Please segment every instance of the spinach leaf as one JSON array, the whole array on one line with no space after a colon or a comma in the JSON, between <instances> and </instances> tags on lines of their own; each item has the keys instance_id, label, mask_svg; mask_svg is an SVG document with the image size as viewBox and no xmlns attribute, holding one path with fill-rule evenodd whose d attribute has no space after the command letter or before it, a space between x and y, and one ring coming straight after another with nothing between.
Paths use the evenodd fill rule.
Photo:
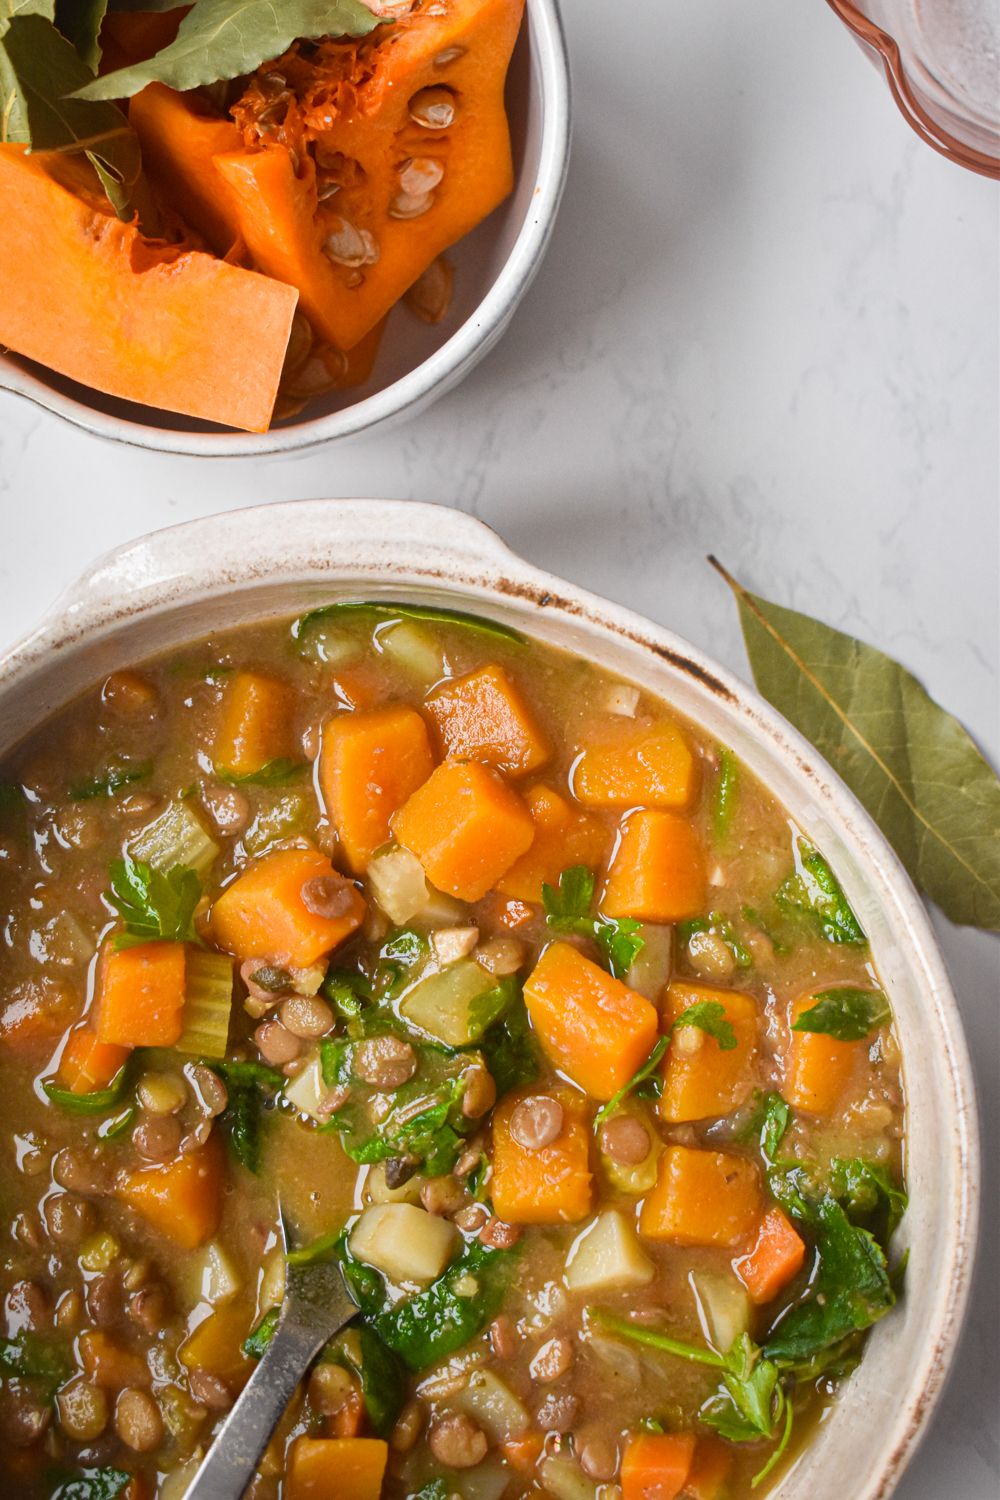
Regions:
<instances>
[{"instance_id":1,"label":"spinach leaf","mask_svg":"<svg viewBox=\"0 0 1000 1500\"><path fill-rule=\"evenodd\" d=\"M753 966L753 955L740 939L732 923L720 913L712 912L706 917L685 920L677 924L677 936L685 946L696 932L711 932L720 936L732 955L737 969L747 969Z\"/></svg>"},{"instance_id":2,"label":"spinach leaf","mask_svg":"<svg viewBox=\"0 0 1000 1500\"><path fill-rule=\"evenodd\" d=\"M151 941L162 940L201 943L193 924L193 915L202 895L201 881L195 871L178 865L165 872L153 869L150 865L127 854L111 864L111 889L106 897L123 919L126 932L115 935L114 948L120 949Z\"/></svg>"},{"instance_id":3,"label":"spinach leaf","mask_svg":"<svg viewBox=\"0 0 1000 1500\"><path fill-rule=\"evenodd\" d=\"M131 1472L109 1467L79 1469L74 1476L59 1483L51 1493L50 1500L115 1500L123 1492L134 1476Z\"/></svg>"},{"instance_id":4,"label":"spinach leaf","mask_svg":"<svg viewBox=\"0 0 1000 1500\"><path fill-rule=\"evenodd\" d=\"M85 1093L75 1093L47 1080L43 1084L44 1092L51 1101L71 1113L87 1115L105 1113L121 1101L130 1083L133 1070L127 1061L106 1088Z\"/></svg>"},{"instance_id":5,"label":"spinach leaf","mask_svg":"<svg viewBox=\"0 0 1000 1500\"><path fill-rule=\"evenodd\" d=\"M479 1049L496 1086L498 1099L511 1090L534 1081L541 1070L540 1054L530 1024L523 998L517 996L501 1019L487 1030L479 1042Z\"/></svg>"},{"instance_id":6,"label":"spinach leaf","mask_svg":"<svg viewBox=\"0 0 1000 1500\"><path fill-rule=\"evenodd\" d=\"M247 1358L260 1359L274 1335L281 1313L281 1306L273 1306L265 1312L241 1346L242 1351Z\"/></svg>"},{"instance_id":7,"label":"spinach leaf","mask_svg":"<svg viewBox=\"0 0 1000 1500\"><path fill-rule=\"evenodd\" d=\"M817 850L800 843L798 851L798 868L781 886L775 894L775 900L780 909L789 913L807 917L825 939L832 944L866 945L867 939L827 861Z\"/></svg>"},{"instance_id":8,"label":"spinach leaf","mask_svg":"<svg viewBox=\"0 0 1000 1500\"><path fill-rule=\"evenodd\" d=\"M218 766L214 768L216 776L222 781L231 786L252 786L273 787L285 785L304 774L309 769L306 762L294 761L287 758L277 758L267 762L258 769L241 775Z\"/></svg>"},{"instance_id":9,"label":"spinach leaf","mask_svg":"<svg viewBox=\"0 0 1000 1500\"><path fill-rule=\"evenodd\" d=\"M228 1102L219 1119L226 1132L230 1147L237 1160L253 1174L259 1172L261 1153L261 1129L264 1108L286 1081L278 1070L254 1061L223 1061L205 1058L204 1065L212 1069L226 1085Z\"/></svg>"},{"instance_id":10,"label":"spinach leaf","mask_svg":"<svg viewBox=\"0 0 1000 1500\"><path fill-rule=\"evenodd\" d=\"M652 1078L670 1043L670 1036L662 1036L655 1045L646 1060L631 1078L604 1104L595 1117L595 1128L599 1126L619 1109L623 1101L647 1080Z\"/></svg>"},{"instance_id":11,"label":"spinach leaf","mask_svg":"<svg viewBox=\"0 0 1000 1500\"><path fill-rule=\"evenodd\" d=\"M180 24L176 39L150 59L104 75L78 90L77 97L94 101L131 97L151 82L160 82L181 91L251 73L261 64L280 56L298 38L333 36L363 37L381 22L360 0L286 0L278 7L269 0L197 0Z\"/></svg>"},{"instance_id":12,"label":"spinach leaf","mask_svg":"<svg viewBox=\"0 0 1000 1500\"><path fill-rule=\"evenodd\" d=\"M72 800L81 801L113 797L122 787L149 779L153 770L152 762L125 761L121 760L111 763L94 777L71 784L68 794Z\"/></svg>"},{"instance_id":13,"label":"spinach leaf","mask_svg":"<svg viewBox=\"0 0 1000 1500\"><path fill-rule=\"evenodd\" d=\"M404 928L396 931L385 941L379 951L374 988L380 999L387 999L396 994L412 969L422 963L429 953L429 941L424 934L414 929Z\"/></svg>"},{"instance_id":14,"label":"spinach leaf","mask_svg":"<svg viewBox=\"0 0 1000 1500\"><path fill-rule=\"evenodd\" d=\"M0 1338L0 1377L37 1381L50 1399L58 1387L68 1379L73 1367L65 1344L25 1330L10 1338Z\"/></svg>"},{"instance_id":15,"label":"spinach leaf","mask_svg":"<svg viewBox=\"0 0 1000 1500\"><path fill-rule=\"evenodd\" d=\"M772 1164L776 1161L781 1142L791 1122L791 1107L777 1091L769 1091L761 1100L759 1108L749 1125L747 1134L741 1133L741 1139L757 1136L762 1154L767 1162Z\"/></svg>"},{"instance_id":16,"label":"spinach leaf","mask_svg":"<svg viewBox=\"0 0 1000 1500\"><path fill-rule=\"evenodd\" d=\"M350 1021L360 1016L372 999L373 992L371 983L363 973L330 967L321 987L321 993L331 1004L336 1012L342 1019Z\"/></svg>"},{"instance_id":17,"label":"spinach leaf","mask_svg":"<svg viewBox=\"0 0 1000 1500\"><path fill-rule=\"evenodd\" d=\"M672 1023L671 1033L677 1028L694 1027L713 1037L718 1043L720 1050L726 1051L736 1049L738 1042L733 1026L726 1016L724 1004L717 1001L698 1001L685 1009Z\"/></svg>"},{"instance_id":18,"label":"spinach leaf","mask_svg":"<svg viewBox=\"0 0 1000 1500\"><path fill-rule=\"evenodd\" d=\"M725 747L719 747L719 770L714 790L711 819L714 842L718 845L725 842L731 830L738 796L739 769L738 762L733 752Z\"/></svg>"},{"instance_id":19,"label":"spinach leaf","mask_svg":"<svg viewBox=\"0 0 1000 1500\"><path fill-rule=\"evenodd\" d=\"M418 1371L462 1348L488 1325L501 1306L513 1268L516 1250L496 1250L473 1241L441 1276L424 1291L378 1315L374 1326L382 1341L399 1356L411 1370Z\"/></svg>"},{"instance_id":20,"label":"spinach leaf","mask_svg":"<svg viewBox=\"0 0 1000 1500\"><path fill-rule=\"evenodd\" d=\"M862 1041L875 1029L883 1025L891 1019L891 1011L885 996L880 991L846 987L839 987L816 993L814 997L815 1003L807 1010L801 1013L792 1025L792 1031L824 1033L844 1042Z\"/></svg>"},{"instance_id":21,"label":"spinach leaf","mask_svg":"<svg viewBox=\"0 0 1000 1500\"><path fill-rule=\"evenodd\" d=\"M466 628L476 633L518 645L525 645L525 637L515 630L490 619L461 611L425 606L363 601L342 601L311 610L295 621L292 627L292 637L301 650L315 626L332 619L349 623L352 619L391 620L403 620L410 619Z\"/></svg>"},{"instance_id":22,"label":"spinach leaf","mask_svg":"<svg viewBox=\"0 0 1000 1500\"><path fill-rule=\"evenodd\" d=\"M593 872L583 865L566 868L560 876L557 890L543 882L542 895L547 924L555 933L585 936L596 942L611 973L618 977L625 974L645 945L645 941L641 936L641 923L632 919L607 919L590 915L595 883Z\"/></svg>"}]
</instances>

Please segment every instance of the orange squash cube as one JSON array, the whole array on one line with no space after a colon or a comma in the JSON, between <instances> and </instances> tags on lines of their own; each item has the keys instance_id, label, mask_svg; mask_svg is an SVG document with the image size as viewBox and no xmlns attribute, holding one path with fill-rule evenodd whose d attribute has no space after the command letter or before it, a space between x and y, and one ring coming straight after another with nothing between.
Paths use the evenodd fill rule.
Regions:
<instances>
[{"instance_id":1,"label":"orange squash cube","mask_svg":"<svg viewBox=\"0 0 1000 1500\"><path fill-rule=\"evenodd\" d=\"M153 941L117 951L107 942L102 950L98 968L96 1007L96 1034L99 1042L122 1047L151 1046L170 1047L181 1035L185 985L186 955L184 944L179 942Z\"/></svg>"},{"instance_id":2,"label":"orange squash cube","mask_svg":"<svg viewBox=\"0 0 1000 1500\"><path fill-rule=\"evenodd\" d=\"M627 1082L650 1053L658 1034L658 1015L651 1003L584 956L576 947L564 942L555 942L546 949L524 986L524 1001L546 1056L592 1098L606 1102Z\"/></svg>"},{"instance_id":3,"label":"orange squash cube","mask_svg":"<svg viewBox=\"0 0 1000 1500\"><path fill-rule=\"evenodd\" d=\"M86 1378L95 1385L106 1390L116 1391L131 1387L144 1387L151 1385L151 1373L147 1362L140 1354L132 1352L117 1342L103 1329L89 1329L80 1334L79 1347L81 1361Z\"/></svg>"},{"instance_id":4,"label":"orange squash cube","mask_svg":"<svg viewBox=\"0 0 1000 1500\"><path fill-rule=\"evenodd\" d=\"M733 1466L732 1454L726 1444L719 1438L698 1436L693 1460L685 1485L685 1494L692 1500L722 1500L727 1482Z\"/></svg>"},{"instance_id":5,"label":"orange squash cube","mask_svg":"<svg viewBox=\"0 0 1000 1500\"><path fill-rule=\"evenodd\" d=\"M573 783L573 792L583 804L602 807L630 808L636 805L680 810L691 804L698 782L696 759L680 729L670 720L650 727L629 726L613 737L586 748L576 764Z\"/></svg>"},{"instance_id":6,"label":"orange squash cube","mask_svg":"<svg viewBox=\"0 0 1000 1500\"><path fill-rule=\"evenodd\" d=\"M511 775L522 775L539 767L550 758L550 747L522 695L501 666L492 664L443 683L427 698L426 705L449 756L475 759Z\"/></svg>"},{"instance_id":7,"label":"orange squash cube","mask_svg":"<svg viewBox=\"0 0 1000 1500\"><path fill-rule=\"evenodd\" d=\"M395 815L392 827L397 841L417 857L432 885L460 900L471 902L481 899L532 843L535 828L526 805L496 771L476 761L448 760L441 764Z\"/></svg>"},{"instance_id":8,"label":"orange squash cube","mask_svg":"<svg viewBox=\"0 0 1000 1500\"><path fill-rule=\"evenodd\" d=\"M714 988L703 984L675 981L667 988L665 1014L670 1025L691 1006L704 1002L721 1004L738 1045L725 1051L713 1036L693 1026L677 1028L662 1066L663 1087L659 1107L662 1117L672 1124L728 1115L750 1095L754 1082L753 1066L757 1048L759 1025L758 1006L752 997L741 992Z\"/></svg>"},{"instance_id":9,"label":"orange squash cube","mask_svg":"<svg viewBox=\"0 0 1000 1500\"><path fill-rule=\"evenodd\" d=\"M495 1213L507 1223L552 1225L577 1222L590 1212L592 1180L589 1164L590 1134L588 1112L581 1096L567 1088L547 1089L543 1093L558 1100L563 1110L562 1131L554 1141L538 1150L527 1150L512 1136L509 1122L522 1100L542 1091L528 1088L512 1092L502 1099L493 1116L493 1151L492 1202Z\"/></svg>"},{"instance_id":10,"label":"orange squash cube","mask_svg":"<svg viewBox=\"0 0 1000 1500\"><path fill-rule=\"evenodd\" d=\"M691 822L668 811L653 809L634 812L623 822L619 843L609 869L601 903L603 912L614 918L633 918L654 923L670 923L699 915L705 909L707 890L706 860L702 840Z\"/></svg>"},{"instance_id":11,"label":"orange squash cube","mask_svg":"<svg viewBox=\"0 0 1000 1500\"><path fill-rule=\"evenodd\" d=\"M290 1448L285 1492L288 1500L352 1500L378 1500L388 1457L388 1444L383 1440L371 1438L312 1438L303 1436L295 1439Z\"/></svg>"},{"instance_id":12,"label":"orange squash cube","mask_svg":"<svg viewBox=\"0 0 1000 1500\"><path fill-rule=\"evenodd\" d=\"M218 1138L213 1134L203 1147L166 1163L147 1166L125 1174L118 1183L117 1196L157 1230L182 1248L195 1249L216 1234L220 1222L223 1179L223 1162Z\"/></svg>"},{"instance_id":13,"label":"orange squash cube","mask_svg":"<svg viewBox=\"0 0 1000 1500\"><path fill-rule=\"evenodd\" d=\"M733 1263L734 1269L756 1304L769 1303L796 1276L803 1265L806 1247L803 1240L780 1208L775 1207L764 1216L758 1228L756 1240L750 1252Z\"/></svg>"},{"instance_id":14,"label":"orange squash cube","mask_svg":"<svg viewBox=\"0 0 1000 1500\"><path fill-rule=\"evenodd\" d=\"M600 864L607 841L606 831L599 821L545 785L537 785L524 794L534 823L534 840L528 850L497 883L497 890L502 894L516 900L541 904L543 882L555 888L563 871L577 864L592 868Z\"/></svg>"},{"instance_id":15,"label":"orange squash cube","mask_svg":"<svg viewBox=\"0 0 1000 1500\"><path fill-rule=\"evenodd\" d=\"M866 1042L843 1042L823 1033L792 1031L785 1061L785 1083L782 1091L788 1103L807 1113L827 1118L836 1113L841 1101L853 1078L859 1061L865 1052ZM799 998L792 1007L791 1017L793 1021L815 1004L815 995L811 993Z\"/></svg>"},{"instance_id":16,"label":"orange squash cube","mask_svg":"<svg viewBox=\"0 0 1000 1500\"><path fill-rule=\"evenodd\" d=\"M735 1246L747 1240L757 1226L762 1210L761 1190L757 1169L749 1159L732 1154L670 1145L661 1154L657 1182L641 1206L639 1224L642 1235L688 1247Z\"/></svg>"},{"instance_id":17,"label":"orange squash cube","mask_svg":"<svg viewBox=\"0 0 1000 1500\"><path fill-rule=\"evenodd\" d=\"M390 838L390 818L429 777L435 766L424 720L412 707L394 706L377 710L337 714L324 725L319 775L325 810L335 828L348 865L354 874L363 874L374 851Z\"/></svg>"},{"instance_id":18,"label":"orange squash cube","mask_svg":"<svg viewBox=\"0 0 1000 1500\"><path fill-rule=\"evenodd\" d=\"M366 909L362 895L353 887L344 888L345 911L335 916L324 916L310 909L303 897L303 888L316 879L340 881L328 857L313 848L278 849L255 861L217 898L211 913L211 931L218 946L240 958L266 958L297 968L309 968L339 945L361 925Z\"/></svg>"},{"instance_id":19,"label":"orange squash cube","mask_svg":"<svg viewBox=\"0 0 1000 1500\"><path fill-rule=\"evenodd\" d=\"M244 1383L252 1369L252 1360L242 1351L242 1344L251 1332L253 1321L250 1308L243 1299L220 1305L202 1320L178 1350L178 1359L188 1369L201 1368L230 1385L237 1386Z\"/></svg>"},{"instance_id":20,"label":"orange squash cube","mask_svg":"<svg viewBox=\"0 0 1000 1500\"><path fill-rule=\"evenodd\" d=\"M248 671L239 671L225 681L220 717L212 747L213 762L219 772L234 777L247 776L259 771L270 761L288 757L293 751L292 727L295 698L290 686L281 680Z\"/></svg>"},{"instance_id":21,"label":"orange squash cube","mask_svg":"<svg viewBox=\"0 0 1000 1500\"><path fill-rule=\"evenodd\" d=\"M109 1085L128 1059L131 1049L111 1043L101 1042L94 1031L86 1026L74 1030L68 1038L59 1063L60 1084L74 1093L83 1094L104 1089Z\"/></svg>"}]
</instances>

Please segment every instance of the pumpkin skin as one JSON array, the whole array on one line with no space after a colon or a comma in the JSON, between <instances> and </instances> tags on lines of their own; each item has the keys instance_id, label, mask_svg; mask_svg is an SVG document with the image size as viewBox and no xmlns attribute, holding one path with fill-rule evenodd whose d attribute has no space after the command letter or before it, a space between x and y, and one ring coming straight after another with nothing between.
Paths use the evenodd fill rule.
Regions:
<instances>
[{"instance_id":1,"label":"pumpkin skin","mask_svg":"<svg viewBox=\"0 0 1000 1500\"><path fill-rule=\"evenodd\" d=\"M130 115L150 171L213 248L222 254L241 241L258 269L299 289L302 309L322 339L345 351L363 339L438 255L474 228L512 190L513 170L502 88L523 12L523 0L451 0L443 17L419 9L359 41L323 42L302 56L297 48L259 71L231 112L234 121L208 120L191 97L152 84L132 101ZM292 85L295 94L278 123L268 122L268 78ZM428 193L408 191L406 183L431 181L440 170L441 179ZM364 259L341 253L361 238L368 252ZM444 121L439 127L419 123L410 112L413 100L417 116ZM445 107L433 116L425 106L436 101ZM335 196L320 196L336 184Z\"/></svg>"},{"instance_id":2,"label":"pumpkin skin","mask_svg":"<svg viewBox=\"0 0 1000 1500\"><path fill-rule=\"evenodd\" d=\"M82 161L54 153L26 153L21 145L0 145L0 198L7 210L0 245L0 344L90 387L129 400L250 431L265 431L271 419L297 299L295 289L185 245L170 245L145 238L136 226L118 221L99 189L96 177ZM39 226L44 226L45 254L39 254Z\"/></svg>"}]
</instances>

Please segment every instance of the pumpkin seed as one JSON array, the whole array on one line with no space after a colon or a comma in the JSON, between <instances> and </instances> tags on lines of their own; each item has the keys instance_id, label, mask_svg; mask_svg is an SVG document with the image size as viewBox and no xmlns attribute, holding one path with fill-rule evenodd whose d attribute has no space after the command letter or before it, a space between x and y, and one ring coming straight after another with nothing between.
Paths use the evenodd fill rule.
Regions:
<instances>
[{"instance_id":1,"label":"pumpkin seed","mask_svg":"<svg viewBox=\"0 0 1000 1500\"><path fill-rule=\"evenodd\" d=\"M401 192L396 195L389 206L389 213L391 217L398 219L412 219L422 215L429 210L433 203L433 194L425 193L417 195Z\"/></svg>"},{"instance_id":2,"label":"pumpkin seed","mask_svg":"<svg viewBox=\"0 0 1000 1500\"><path fill-rule=\"evenodd\" d=\"M324 253L337 264L352 267L358 267L366 263L368 248L360 231L346 219L338 218L333 221L335 225L324 241Z\"/></svg>"},{"instance_id":3,"label":"pumpkin seed","mask_svg":"<svg viewBox=\"0 0 1000 1500\"><path fill-rule=\"evenodd\" d=\"M403 163L399 173L400 187L405 194L415 197L432 192L442 181L444 174L443 164L438 159L427 157L412 157Z\"/></svg>"},{"instance_id":4,"label":"pumpkin seed","mask_svg":"<svg viewBox=\"0 0 1000 1500\"><path fill-rule=\"evenodd\" d=\"M467 49L459 44L445 49L435 57L434 61L435 67L443 67L458 59L465 54Z\"/></svg>"},{"instance_id":5,"label":"pumpkin seed","mask_svg":"<svg viewBox=\"0 0 1000 1500\"><path fill-rule=\"evenodd\" d=\"M418 91L409 101L409 112L411 120L427 129L440 130L448 128L454 121L456 110L455 97L452 91L445 87L430 86Z\"/></svg>"},{"instance_id":6,"label":"pumpkin seed","mask_svg":"<svg viewBox=\"0 0 1000 1500\"><path fill-rule=\"evenodd\" d=\"M454 274L451 267L443 257L437 257L404 295L406 306L422 321L429 324L439 323L446 316L451 302Z\"/></svg>"},{"instance_id":7,"label":"pumpkin seed","mask_svg":"<svg viewBox=\"0 0 1000 1500\"><path fill-rule=\"evenodd\" d=\"M317 198L319 202L323 202L327 201L340 191L340 184L328 178L317 182Z\"/></svg>"}]
</instances>

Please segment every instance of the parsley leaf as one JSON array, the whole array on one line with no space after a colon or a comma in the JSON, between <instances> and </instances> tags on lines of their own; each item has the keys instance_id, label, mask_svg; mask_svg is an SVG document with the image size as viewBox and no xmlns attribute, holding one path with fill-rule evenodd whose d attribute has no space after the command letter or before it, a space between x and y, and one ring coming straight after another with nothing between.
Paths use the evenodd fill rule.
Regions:
<instances>
[{"instance_id":1,"label":"parsley leaf","mask_svg":"<svg viewBox=\"0 0 1000 1500\"><path fill-rule=\"evenodd\" d=\"M891 1020L891 1010L885 996L880 991L846 987L841 987L818 992L814 996L815 1003L807 1010L801 1013L792 1025L792 1031L824 1033L846 1043L864 1040L871 1031Z\"/></svg>"},{"instance_id":2,"label":"parsley leaf","mask_svg":"<svg viewBox=\"0 0 1000 1500\"><path fill-rule=\"evenodd\" d=\"M814 848L800 844L798 852L798 869L781 886L774 896L777 906L788 913L807 917L827 941L833 944L866 945L867 938L850 906L836 877L824 857Z\"/></svg>"},{"instance_id":3,"label":"parsley leaf","mask_svg":"<svg viewBox=\"0 0 1000 1500\"><path fill-rule=\"evenodd\" d=\"M281 1306L272 1306L261 1317L241 1346L242 1353L249 1358L260 1359L274 1335L281 1313Z\"/></svg>"},{"instance_id":4,"label":"parsley leaf","mask_svg":"<svg viewBox=\"0 0 1000 1500\"><path fill-rule=\"evenodd\" d=\"M739 1044L733 1026L726 1016L724 1005L718 1001L698 1001L683 1011L672 1024L671 1032L678 1028L687 1027L694 1027L713 1037L718 1043L720 1050L726 1051L735 1049Z\"/></svg>"},{"instance_id":5,"label":"parsley leaf","mask_svg":"<svg viewBox=\"0 0 1000 1500\"><path fill-rule=\"evenodd\" d=\"M201 943L193 924L193 914L201 898L202 890L200 879L194 870L177 865L165 872L154 869L148 864L128 854L111 864L111 889L106 898L119 913L125 925L125 932L115 935L114 948L120 949L151 941L162 940Z\"/></svg>"},{"instance_id":6,"label":"parsley leaf","mask_svg":"<svg viewBox=\"0 0 1000 1500\"><path fill-rule=\"evenodd\" d=\"M841 1201L852 1220L863 1222L866 1227L873 1228L883 1244L887 1244L902 1218L908 1205L908 1196L905 1190L895 1184L886 1168L863 1158L833 1158L829 1168L830 1188L836 1198Z\"/></svg>"},{"instance_id":7,"label":"parsley leaf","mask_svg":"<svg viewBox=\"0 0 1000 1500\"><path fill-rule=\"evenodd\" d=\"M614 1113L628 1096L654 1074L669 1045L670 1039L668 1034L660 1038L651 1051L647 1059L630 1079L599 1110L594 1120L595 1127L600 1125Z\"/></svg>"},{"instance_id":8,"label":"parsley leaf","mask_svg":"<svg viewBox=\"0 0 1000 1500\"><path fill-rule=\"evenodd\" d=\"M589 937L597 944L611 973L618 977L626 973L646 943L641 934L641 923L633 919L608 919L589 914L594 898L595 880L593 872L584 865L576 865L563 870L556 889L544 882L542 886L542 895L547 924L556 933Z\"/></svg>"},{"instance_id":9,"label":"parsley leaf","mask_svg":"<svg viewBox=\"0 0 1000 1500\"><path fill-rule=\"evenodd\" d=\"M51 1500L117 1500L134 1477L131 1472L110 1467L80 1469L71 1477L58 1484L51 1494Z\"/></svg>"}]
</instances>

